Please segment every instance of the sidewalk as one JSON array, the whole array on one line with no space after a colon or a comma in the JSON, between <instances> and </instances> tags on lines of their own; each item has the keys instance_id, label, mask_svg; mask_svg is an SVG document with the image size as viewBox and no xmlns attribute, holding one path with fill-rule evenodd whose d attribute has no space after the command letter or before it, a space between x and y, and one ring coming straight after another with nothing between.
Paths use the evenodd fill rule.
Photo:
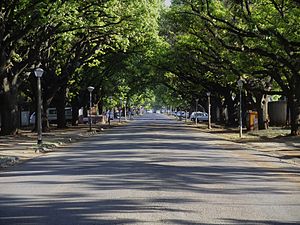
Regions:
<instances>
[{"instance_id":1,"label":"sidewalk","mask_svg":"<svg viewBox=\"0 0 300 225\"><path fill-rule=\"evenodd\" d=\"M108 129L118 126L123 125L113 121L110 127L108 124L93 124L92 131L89 131L89 125L80 124L79 126L75 126L69 127L65 129L60 129L52 128L50 132L43 133L43 143L42 148L38 147L37 142L37 135L35 132L31 132L29 129L25 130L20 130L20 134L13 136L0 136L0 170L14 165L39 156L52 151L61 146L65 146L73 142L79 141L92 135L98 134Z\"/></svg>"},{"instance_id":2,"label":"sidewalk","mask_svg":"<svg viewBox=\"0 0 300 225\"><path fill-rule=\"evenodd\" d=\"M239 137L239 132L238 128L226 128L219 126L213 124L212 129L207 129L207 124L203 123L198 124L197 126L193 123L187 121L187 125L203 132L211 133L216 135L220 138L241 144L245 148L257 151L266 156L278 158L280 160L293 164L300 164L300 136L289 136L290 130L278 127L271 127L267 130L249 131L243 130L242 138Z\"/></svg>"},{"instance_id":3,"label":"sidewalk","mask_svg":"<svg viewBox=\"0 0 300 225\"><path fill-rule=\"evenodd\" d=\"M300 165L300 136L289 136L291 130L278 127L271 127L267 130L249 131L243 130L242 138L239 137L239 128L227 128L219 125L213 124L211 129L208 129L208 125L207 122L201 122L196 125L188 119L182 119L181 121L190 127L199 131L214 134L218 136L218 138L228 140L240 144L243 148L257 151L266 156L273 157L277 158L288 163ZM173 116L169 115L170 118L178 120L178 118Z\"/></svg>"}]
</instances>

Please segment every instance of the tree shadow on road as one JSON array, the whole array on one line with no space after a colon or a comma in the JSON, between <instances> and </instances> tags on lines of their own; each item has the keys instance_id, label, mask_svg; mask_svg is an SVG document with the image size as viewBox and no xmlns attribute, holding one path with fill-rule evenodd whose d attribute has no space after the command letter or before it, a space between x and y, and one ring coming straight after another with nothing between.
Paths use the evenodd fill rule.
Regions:
<instances>
[{"instance_id":1,"label":"tree shadow on road","mask_svg":"<svg viewBox=\"0 0 300 225\"><path fill-rule=\"evenodd\" d=\"M167 132L170 128L154 125L150 127L139 126L131 127L131 132L127 133L124 127L118 128L101 135L77 144L71 148L66 148L58 154L54 154L39 158L0 174L2 188L9 187L12 177L19 190L26 188L37 192L22 197L7 195L0 196L0 224L139 224L146 222L145 216L151 220L151 215L161 214L162 221L153 221L153 224L168 222L170 224L202 224L200 214L198 222L187 219L163 219L165 213L183 214L198 213L197 208L204 204L229 207L231 203L224 203L221 196L226 196L230 199L239 196L248 196L248 200L253 202L235 202L235 206L248 207L273 207L273 202L265 201L259 197L266 194L276 197L291 196L295 191L294 187L283 185L287 182L298 185L297 180L291 180L290 176L300 174L296 167L271 168L249 163L246 159L236 157L231 153L242 149L233 145L223 144L215 145L216 137L208 135L200 135L192 133L188 135L174 134ZM280 221L258 220L244 220L221 218L225 224L273 224L277 225L286 224L297 224ZM190 209L179 206L195 204L196 208ZM186 129L180 127L176 128L185 133ZM134 215L144 215L137 220ZM293 202L285 206L294 207Z\"/></svg>"}]
</instances>

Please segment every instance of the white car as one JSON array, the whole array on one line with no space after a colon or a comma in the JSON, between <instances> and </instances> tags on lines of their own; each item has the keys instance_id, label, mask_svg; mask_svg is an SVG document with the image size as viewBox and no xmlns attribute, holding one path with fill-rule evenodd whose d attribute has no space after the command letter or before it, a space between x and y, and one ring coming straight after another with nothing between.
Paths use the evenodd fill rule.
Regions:
<instances>
[{"instance_id":1,"label":"white car","mask_svg":"<svg viewBox=\"0 0 300 225\"><path fill-rule=\"evenodd\" d=\"M175 114L179 117L182 116L180 117L185 117L187 114L187 117L189 117L189 113L184 111L179 111Z\"/></svg>"},{"instance_id":2,"label":"white car","mask_svg":"<svg viewBox=\"0 0 300 225\"><path fill-rule=\"evenodd\" d=\"M208 121L208 114L204 112L193 112L191 115L190 119L192 120L190 121L195 121L197 118L197 122L202 121Z\"/></svg>"}]
</instances>

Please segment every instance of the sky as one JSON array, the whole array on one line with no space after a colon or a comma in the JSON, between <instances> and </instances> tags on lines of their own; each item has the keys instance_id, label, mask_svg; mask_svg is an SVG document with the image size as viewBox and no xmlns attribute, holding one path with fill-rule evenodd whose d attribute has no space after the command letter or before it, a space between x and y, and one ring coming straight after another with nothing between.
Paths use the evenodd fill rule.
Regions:
<instances>
[{"instance_id":1,"label":"sky","mask_svg":"<svg viewBox=\"0 0 300 225\"><path fill-rule=\"evenodd\" d=\"M165 2L166 6L170 6L171 4L171 0L165 0Z\"/></svg>"}]
</instances>

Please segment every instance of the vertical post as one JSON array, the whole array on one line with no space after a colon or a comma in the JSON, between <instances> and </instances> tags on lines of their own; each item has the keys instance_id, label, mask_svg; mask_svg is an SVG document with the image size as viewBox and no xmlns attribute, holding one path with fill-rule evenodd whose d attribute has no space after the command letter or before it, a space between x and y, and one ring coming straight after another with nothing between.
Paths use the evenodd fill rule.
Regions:
<instances>
[{"instance_id":1,"label":"vertical post","mask_svg":"<svg viewBox=\"0 0 300 225\"><path fill-rule=\"evenodd\" d=\"M126 109L126 99L124 102L124 110L125 122L127 120Z\"/></svg>"},{"instance_id":2,"label":"vertical post","mask_svg":"<svg viewBox=\"0 0 300 225\"><path fill-rule=\"evenodd\" d=\"M129 98L128 101L128 108L129 120L131 120L132 114L131 102Z\"/></svg>"},{"instance_id":3,"label":"vertical post","mask_svg":"<svg viewBox=\"0 0 300 225\"><path fill-rule=\"evenodd\" d=\"M41 100L42 102L41 97L41 78L39 77L37 79L38 97L38 100L37 98L38 102L37 115L37 125L38 137L37 144L40 145L42 144L42 126L41 109L41 104L42 106Z\"/></svg>"},{"instance_id":4,"label":"vertical post","mask_svg":"<svg viewBox=\"0 0 300 225\"><path fill-rule=\"evenodd\" d=\"M93 130L92 129L92 92L90 92L89 102L90 104L89 117L90 117L89 122L89 131Z\"/></svg>"},{"instance_id":5,"label":"vertical post","mask_svg":"<svg viewBox=\"0 0 300 225\"><path fill-rule=\"evenodd\" d=\"M237 83L238 83L238 85L240 93L240 100L239 115L240 118L239 119L240 124L239 125L239 137L242 138L242 125L243 127L242 120L242 91L243 83L242 79L239 79Z\"/></svg>"},{"instance_id":6,"label":"vertical post","mask_svg":"<svg viewBox=\"0 0 300 225\"><path fill-rule=\"evenodd\" d=\"M92 92L94 89L94 87L90 86L89 85L88 90L90 94L89 101L90 105L89 116L89 131L93 130L92 129Z\"/></svg>"},{"instance_id":7,"label":"vertical post","mask_svg":"<svg viewBox=\"0 0 300 225\"><path fill-rule=\"evenodd\" d=\"M195 119L195 123L197 126L197 117L198 107L198 103L199 99L197 97L196 102L196 108L195 106L196 110Z\"/></svg>"},{"instance_id":8,"label":"vertical post","mask_svg":"<svg viewBox=\"0 0 300 225\"><path fill-rule=\"evenodd\" d=\"M108 120L109 125L111 125L110 117L111 115L111 109L109 107Z\"/></svg>"},{"instance_id":9,"label":"vertical post","mask_svg":"<svg viewBox=\"0 0 300 225\"><path fill-rule=\"evenodd\" d=\"M37 135L38 137L37 144L40 145L42 144L42 123L41 110L42 106L41 89L41 78L44 72L44 70L40 68L38 68L34 70L34 73L37 78L37 89L38 94L37 99Z\"/></svg>"},{"instance_id":10,"label":"vertical post","mask_svg":"<svg viewBox=\"0 0 300 225\"><path fill-rule=\"evenodd\" d=\"M239 112L240 120L239 118L240 122L239 137L242 138L242 125L243 127L242 118L242 87L240 87L240 103Z\"/></svg>"},{"instance_id":11,"label":"vertical post","mask_svg":"<svg viewBox=\"0 0 300 225\"><path fill-rule=\"evenodd\" d=\"M119 114L119 124L121 121L121 117L122 103L122 99L120 96L120 101Z\"/></svg>"},{"instance_id":12,"label":"vertical post","mask_svg":"<svg viewBox=\"0 0 300 225\"><path fill-rule=\"evenodd\" d=\"M112 107L111 109L112 101L112 96L109 96L110 101L109 105L110 104L109 110L109 114L108 117L109 115L108 122L109 120L109 125L111 125L111 115Z\"/></svg>"},{"instance_id":13,"label":"vertical post","mask_svg":"<svg viewBox=\"0 0 300 225\"><path fill-rule=\"evenodd\" d=\"M211 107L210 96L210 92L207 92L208 100L208 129L211 129Z\"/></svg>"}]
</instances>

